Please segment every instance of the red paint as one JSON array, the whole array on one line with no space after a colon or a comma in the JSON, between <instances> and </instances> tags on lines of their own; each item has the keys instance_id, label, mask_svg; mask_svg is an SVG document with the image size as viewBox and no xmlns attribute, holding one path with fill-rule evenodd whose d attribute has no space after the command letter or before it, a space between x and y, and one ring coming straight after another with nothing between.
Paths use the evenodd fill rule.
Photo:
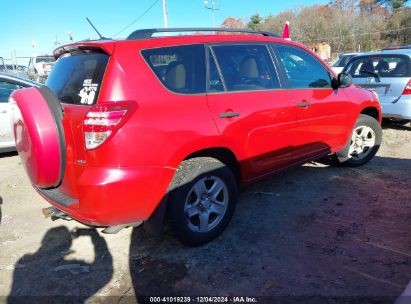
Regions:
<instances>
[{"instance_id":1,"label":"red paint","mask_svg":"<svg viewBox=\"0 0 411 304\"><path fill-rule=\"evenodd\" d=\"M282 38L286 39L290 39L289 28L289 23L287 20L284 25L283 33Z\"/></svg>"},{"instance_id":2,"label":"red paint","mask_svg":"<svg viewBox=\"0 0 411 304\"><path fill-rule=\"evenodd\" d=\"M60 173L60 148L58 132L52 115L46 102L37 88L32 87L14 92L12 96L20 110L21 116L15 116L14 126L14 132L16 140L16 147L22 161L23 166L26 170L32 183L37 186L43 188L54 186L59 183Z\"/></svg>"},{"instance_id":3,"label":"red paint","mask_svg":"<svg viewBox=\"0 0 411 304\"><path fill-rule=\"evenodd\" d=\"M349 138L353 126L360 112L367 107L376 108L381 123L381 112L379 104L372 93L354 86L342 89L288 90L284 89L268 91L189 95L175 94L164 88L140 54L141 49L196 43L231 42L253 42L282 43L302 47L298 44L284 39L249 35L202 35L158 38L136 41L117 41L83 42L61 47L53 53L57 57L73 48L99 48L111 55L100 91L97 104L93 107L63 104L64 112L63 124L66 143L66 166L63 180L59 191L76 199L76 203L66 209L52 200L50 203L70 214L79 221L89 224L106 226L145 220L151 215L167 192L168 187L179 164L191 154L207 149L223 148L232 152L238 161L241 172L240 183L245 184L311 158L341 149ZM51 119L45 103L35 90L27 89L13 94L23 114L23 119L17 123L22 129L18 149L24 165L34 185L46 185L56 180L59 162L54 131L47 124ZM131 109L106 141L97 148L89 150L84 145L85 120L88 112L97 110L105 112L104 105L119 105ZM241 116L223 119L218 115L228 111L239 112ZM313 104L308 108L301 108L296 105L304 100ZM29 102L34 103L37 108L29 107Z\"/></svg>"}]
</instances>

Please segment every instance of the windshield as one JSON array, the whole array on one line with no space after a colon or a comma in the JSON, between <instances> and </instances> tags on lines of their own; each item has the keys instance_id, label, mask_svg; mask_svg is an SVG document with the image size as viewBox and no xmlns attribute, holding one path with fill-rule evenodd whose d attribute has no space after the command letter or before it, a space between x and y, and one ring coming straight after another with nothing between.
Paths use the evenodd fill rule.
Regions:
<instances>
[{"instance_id":1,"label":"windshield","mask_svg":"<svg viewBox=\"0 0 411 304\"><path fill-rule=\"evenodd\" d=\"M344 71L351 75L353 77L370 77L373 73L378 75L380 77L411 77L411 67L410 58L405 55L372 55L368 56L362 56L351 61Z\"/></svg>"},{"instance_id":2,"label":"windshield","mask_svg":"<svg viewBox=\"0 0 411 304\"><path fill-rule=\"evenodd\" d=\"M336 61L337 62L331 63L332 67L344 67L348 62L354 55L340 55Z\"/></svg>"},{"instance_id":3,"label":"windshield","mask_svg":"<svg viewBox=\"0 0 411 304\"><path fill-rule=\"evenodd\" d=\"M101 53L79 53L75 54L68 54L60 58L56 63L45 84L55 93L60 102L65 103L83 105L92 105L96 103L106 67L109 57L107 54Z\"/></svg>"},{"instance_id":4,"label":"windshield","mask_svg":"<svg viewBox=\"0 0 411 304\"><path fill-rule=\"evenodd\" d=\"M36 63L41 62L53 62L55 61L54 57L50 57L52 56L48 57L36 57Z\"/></svg>"}]
</instances>

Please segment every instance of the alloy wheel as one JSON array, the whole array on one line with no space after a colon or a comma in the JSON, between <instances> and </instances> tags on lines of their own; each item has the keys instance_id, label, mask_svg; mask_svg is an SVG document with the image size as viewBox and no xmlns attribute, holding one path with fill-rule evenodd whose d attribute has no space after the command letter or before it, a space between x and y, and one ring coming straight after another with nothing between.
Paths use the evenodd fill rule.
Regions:
<instances>
[{"instance_id":1,"label":"alloy wheel","mask_svg":"<svg viewBox=\"0 0 411 304\"><path fill-rule=\"evenodd\" d=\"M188 227L194 232L208 232L218 225L226 213L229 200L228 188L227 187L223 180L215 176L209 176L198 180L190 190L185 202L184 209L188 222Z\"/></svg>"},{"instance_id":2,"label":"alloy wheel","mask_svg":"<svg viewBox=\"0 0 411 304\"><path fill-rule=\"evenodd\" d=\"M375 144L376 140L376 135L373 129L367 126L359 126L354 129L351 139L351 142L348 154L350 158L358 160L365 158L371 151Z\"/></svg>"}]
</instances>

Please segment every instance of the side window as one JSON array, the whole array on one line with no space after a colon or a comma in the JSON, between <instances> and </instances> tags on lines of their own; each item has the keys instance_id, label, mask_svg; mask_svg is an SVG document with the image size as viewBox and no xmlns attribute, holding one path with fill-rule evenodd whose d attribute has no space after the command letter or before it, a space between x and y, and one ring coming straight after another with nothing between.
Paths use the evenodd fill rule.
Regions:
<instances>
[{"instance_id":1,"label":"side window","mask_svg":"<svg viewBox=\"0 0 411 304\"><path fill-rule=\"evenodd\" d=\"M209 62L209 86L208 91L211 92L219 92L224 91L224 86L215 62L214 56L213 56L210 51Z\"/></svg>"},{"instance_id":2,"label":"side window","mask_svg":"<svg viewBox=\"0 0 411 304\"><path fill-rule=\"evenodd\" d=\"M21 88L22 87L16 84L10 83L4 81L0 81L0 103L7 103L8 101L9 96L11 95L13 91Z\"/></svg>"},{"instance_id":3,"label":"side window","mask_svg":"<svg viewBox=\"0 0 411 304\"><path fill-rule=\"evenodd\" d=\"M226 85L228 91L246 91L263 90L280 88L279 81L275 72L273 64L268 49L266 45L257 44L255 45L218 45L212 47Z\"/></svg>"},{"instance_id":4,"label":"side window","mask_svg":"<svg viewBox=\"0 0 411 304\"><path fill-rule=\"evenodd\" d=\"M204 45L189 45L185 46L168 47L143 50L142 55L156 75L159 80L170 90L177 93L192 94L205 93L206 82L205 79L206 72L205 63L205 50Z\"/></svg>"},{"instance_id":5,"label":"side window","mask_svg":"<svg viewBox=\"0 0 411 304\"><path fill-rule=\"evenodd\" d=\"M289 85L293 88L331 88L331 82L329 73L321 63L306 51L299 49L295 47L274 45L274 48L279 59L286 73L288 79Z\"/></svg>"}]
</instances>

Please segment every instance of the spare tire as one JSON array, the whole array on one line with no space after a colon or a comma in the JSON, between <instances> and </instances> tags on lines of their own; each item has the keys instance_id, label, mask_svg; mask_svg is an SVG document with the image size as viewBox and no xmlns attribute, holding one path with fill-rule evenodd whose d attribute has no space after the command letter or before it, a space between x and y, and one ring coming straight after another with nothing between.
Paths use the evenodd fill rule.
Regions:
<instances>
[{"instance_id":1,"label":"spare tire","mask_svg":"<svg viewBox=\"0 0 411 304\"><path fill-rule=\"evenodd\" d=\"M66 148L63 125L62 126L63 110L58 100L50 89L44 85L38 88L34 87L15 91L11 96L12 112L12 121L17 150L21 159L23 165L33 185L39 188L51 188L58 187L63 179L65 167L66 153Z\"/></svg>"}]
</instances>

